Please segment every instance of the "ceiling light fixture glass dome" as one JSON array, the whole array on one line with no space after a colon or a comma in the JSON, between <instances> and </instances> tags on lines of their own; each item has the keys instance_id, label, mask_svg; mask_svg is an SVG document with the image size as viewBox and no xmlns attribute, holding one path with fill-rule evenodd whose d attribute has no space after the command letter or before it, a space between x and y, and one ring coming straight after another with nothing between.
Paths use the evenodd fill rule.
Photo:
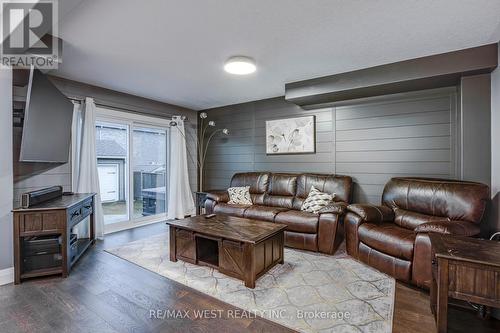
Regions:
<instances>
[{"instance_id":1,"label":"ceiling light fixture glass dome","mask_svg":"<svg viewBox=\"0 0 500 333\"><path fill-rule=\"evenodd\" d=\"M252 58L244 56L235 56L230 58L225 62L224 69L227 73L238 75L245 75L250 74L256 71L256 63Z\"/></svg>"}]
</instances>

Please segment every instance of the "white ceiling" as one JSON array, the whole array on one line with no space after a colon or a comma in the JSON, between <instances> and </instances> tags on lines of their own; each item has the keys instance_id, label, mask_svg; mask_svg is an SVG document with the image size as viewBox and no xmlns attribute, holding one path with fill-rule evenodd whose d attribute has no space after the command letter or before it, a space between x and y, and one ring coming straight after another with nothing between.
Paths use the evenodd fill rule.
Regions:
<instances>
[{"instance_id":1,"label":"white ceiling","mask_svg":"<svg viewBox=\"0 0 500 333\"><path fill-rule=\"evenodd\" d=\"M147 0L82 0L77 7L71 0L72 10L65 10L65 2L60 0L61 12L67 14L61 19L60 34L64 41L63 64L55 75L194 109L202 109L284 95L284 83L322 76L418 57L496 42L500 39L500 0L270 0ZM227 74L222 69L224 61L232 55L246 55L254 58L258 66L257 72L248 76L240 77Z\"/></svg>"}]
</instances>

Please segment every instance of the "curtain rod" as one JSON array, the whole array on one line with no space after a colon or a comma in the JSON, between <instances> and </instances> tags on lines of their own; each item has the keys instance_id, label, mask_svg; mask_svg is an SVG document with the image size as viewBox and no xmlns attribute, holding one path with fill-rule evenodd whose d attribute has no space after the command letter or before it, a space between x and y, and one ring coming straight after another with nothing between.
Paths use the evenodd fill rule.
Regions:
<instances>
[{"instance_id":1,"label":"curtain rod","mask_svg":"<svg viewBox=\"0 0 500 333\"><path fill-rule=\"evenodd\" d=\"M157 114L152 114L144 112L140 112L136 110L128 109L123 107L111 105L104 103L100 102L96 102L94 98L94 102L96 106L107 108L124 111L126 112L143 114L145 115L152 116L159 115ZM84 102L85 98L73 96L68 96L69 99L74 102L81 104ZM172 118L177 115L166 114L165 117L166 119L170 118L171 120Z\"/></svg>"}]
</instances>

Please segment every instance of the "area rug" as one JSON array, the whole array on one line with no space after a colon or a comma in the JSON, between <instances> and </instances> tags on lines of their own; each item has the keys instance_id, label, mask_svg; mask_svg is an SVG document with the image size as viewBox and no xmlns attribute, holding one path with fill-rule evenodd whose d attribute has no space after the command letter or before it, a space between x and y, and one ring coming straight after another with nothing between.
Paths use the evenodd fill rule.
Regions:
<instances>
[{"instance_id":1,"label":"area rug","mask_svg":"<svg viewBox=\"0 0 500 333\"><path fill-rule=\"evenodd\" d=\"M392 332L392 326L395 286L394 279L350 258L342 251L335 256L330 256L285 248L285 264L276 266L263 276L257 280L255 289L246 288L242 281L226 276L211 268L198 266L180 261L174 263L169 260L169 238L167 233L129 243L106 251L142 267L247 311L301 332Z\"/></svg>"}]
</instances>

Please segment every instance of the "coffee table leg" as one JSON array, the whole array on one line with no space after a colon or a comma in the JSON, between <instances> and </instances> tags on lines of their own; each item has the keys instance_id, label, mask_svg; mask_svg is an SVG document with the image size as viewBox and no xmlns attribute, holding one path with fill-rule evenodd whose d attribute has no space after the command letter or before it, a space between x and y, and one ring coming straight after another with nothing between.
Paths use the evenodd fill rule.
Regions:
<instances>
[{"instance_id":1,"label":"coffee table leg","mask_svg":"<svg viewBox=\"0 0 500 333\"><path fill-rule=\"evenodd\" d=\"M170 249L170 261L175 262L177 262L176 253L176 228L172 226L171 225L169 229Z\"/></svg>"},{"instance_id":2,"label":"coffee table leg","mask_svg":"<svg viewBox=\"0 0 500 333\"><path fill-rule=\"evenodd\" d=\"M283 230L280 234L279 238L280 240L280 245L281 251L280 249L281 261L280 259L279 264L284 264L284 234Z\"/></svg>"},{"instance_id":3,"label":"coffee table leg","mask_svg":"<svg viewBox=\"0 0 500 333\"><path fill-rule=\"evenodd\" d=\"M255 249L254 244L246 243L244 246L244 254L246 265L244 283L245 281L245 286L249 288L255 288L256 272L255 253Z\"/></svg>"}]
</instances>

